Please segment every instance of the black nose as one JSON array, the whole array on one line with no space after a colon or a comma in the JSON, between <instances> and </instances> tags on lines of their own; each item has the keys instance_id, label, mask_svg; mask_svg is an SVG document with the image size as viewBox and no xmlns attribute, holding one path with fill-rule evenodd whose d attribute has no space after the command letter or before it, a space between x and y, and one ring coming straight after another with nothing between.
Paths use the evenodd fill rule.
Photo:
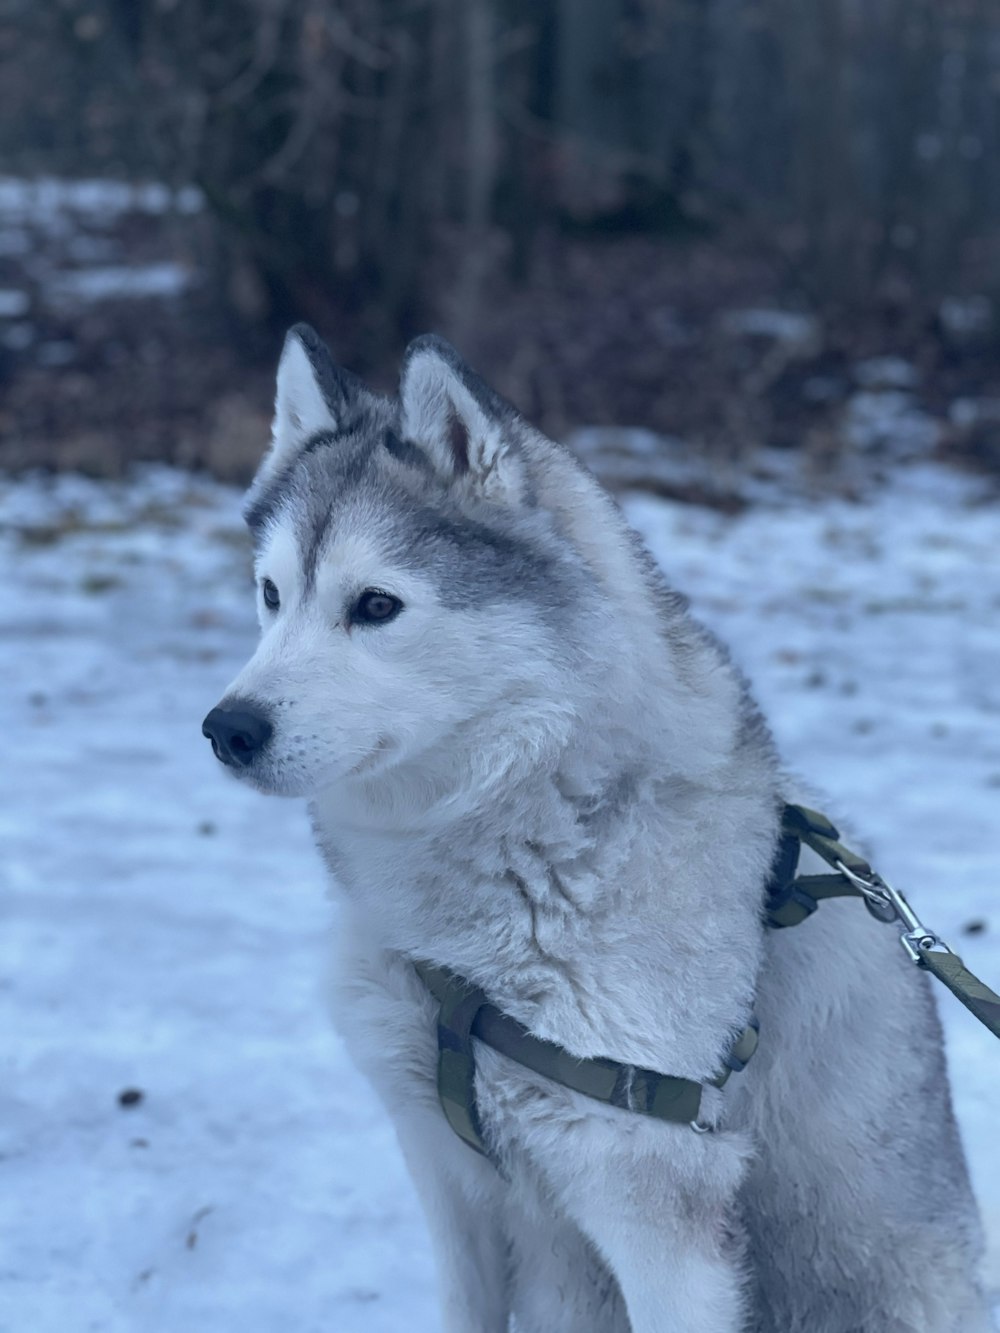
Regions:
<instances>
[{"instance_id":1,"label":"black nose","mask_svg":"<svg viewBox=\"0 0 1000 1333\"><path fill-rule=\"evenodd\" d=\"M203 733L211 742L215 756L225 764L236 767L249 765L273 734L273 727L265 717L248 706L234 708L215 707L206 717L202 726Z\"/></svg>"}]
</instances>

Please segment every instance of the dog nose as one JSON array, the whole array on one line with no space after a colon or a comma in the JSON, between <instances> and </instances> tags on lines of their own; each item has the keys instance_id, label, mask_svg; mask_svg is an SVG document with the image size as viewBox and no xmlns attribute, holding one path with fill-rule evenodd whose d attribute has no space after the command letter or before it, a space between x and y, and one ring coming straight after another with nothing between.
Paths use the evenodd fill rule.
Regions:
<instances>
[{"instance_id":1,"label":"dog nose","mask_svg":"<svg viewBox=\"0 0 1000 1333\"><path fill-rule=\"evenodd\" d=\"M273 734L273 727L266 717L249 707L245 706L234 708L215 707L207 716L202 725L202 732L211 742L215 756L225 764L236 767L249 765Z\"/></svg>"}]
</instances>

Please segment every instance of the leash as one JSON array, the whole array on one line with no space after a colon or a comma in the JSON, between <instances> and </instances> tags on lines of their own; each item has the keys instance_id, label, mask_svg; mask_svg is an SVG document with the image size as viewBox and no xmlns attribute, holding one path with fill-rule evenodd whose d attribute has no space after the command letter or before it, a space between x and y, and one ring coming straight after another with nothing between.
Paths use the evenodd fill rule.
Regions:
<instances>
[{"instance_id":1,"label":"leash","mask_svg":"<svg viewBox=\"0 0 1000 1333\"><path fill-rule=\"evenodd\" d=\"M904 926L899 939L908 957L917 966L934 974L993 1035L1000 1038L1000 996L972 973L954 951L920 920L903 894L884 880L864 859L841 843L838 829L822 814L799 805L784 805L776 870L767 890L766 919L773 928L788 928L807 919L824 899L843 896L860 897L876 921ZM837 872L833 874L797 875L801 846L806 845Z\"/></svg>"},{"instance_id":2,"label":"leash","mask_svg":"<svg viewBox=\"0 0 1000 1333\"><path fill-rule=\"evenodd\" d=\"M577 1058L558 1045L536 1037L525 1026L493 1005L482 990L448 969L424 962L415 962L416 972L438 1003L438 1092L444 1114L455 1133L469 1146L499 1166L485 1142L475 1094L476 1069L473 1037L536 1073L595 1100L664 1121L688 1125L700 1134L712 1128L698 1119L704 1085L721 1088L733 1072L741 1072L758 1047L758 1025L755 1017L738 1037L717 1074L703 1083L604 1058ZM878 922L902 924L901 943L911 962L935 975L994 1035L1000 1038L1000 997L972 973L942 939L921 922L902 893L893 888L859 855L841 843L839 831L824 815L802 806L787 804L783 807L780 841L772 875L765 890L764 913L766 924L778 930L802 924L829 897L859 897ZM809 846L835 873L798 875L801 846Z\"/></svg>"}]
</instances>

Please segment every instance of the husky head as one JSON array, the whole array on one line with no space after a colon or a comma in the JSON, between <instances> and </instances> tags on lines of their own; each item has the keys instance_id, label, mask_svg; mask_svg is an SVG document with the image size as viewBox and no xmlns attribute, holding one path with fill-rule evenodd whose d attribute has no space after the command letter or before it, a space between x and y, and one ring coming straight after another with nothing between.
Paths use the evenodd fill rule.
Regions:
<instances>
[{"instance_id":1,"label":"husky head","mask_svg":"<svg viewBox=\"0 0 1000 1333\"><path fill-rule=\"evenodd\" d=\"M272 441L247 498L245 516L254 538L259 648L202 726L220 761L267 793L314 796L339 785L373 781L412 764L424 781L461 761L496 775L517 756L541 758L569 725L566 701L571 676L580 673L580 649L566 651L589 578L532 492L525 451L533 432L515 411L474 375L446 342L430 335L413 342L405 358L398 400L377 395L335 364L312 329L299 324L289 332L279 365Z\"/></svg>"}]
</instances>

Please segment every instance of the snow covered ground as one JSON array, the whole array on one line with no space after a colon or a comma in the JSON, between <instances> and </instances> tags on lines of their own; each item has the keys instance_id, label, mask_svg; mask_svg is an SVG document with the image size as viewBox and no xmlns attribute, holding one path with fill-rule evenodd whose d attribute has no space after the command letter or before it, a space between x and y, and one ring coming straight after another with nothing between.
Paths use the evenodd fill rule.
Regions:
<instances>
[{"instance_id":1,"label":"snow covered ground","mask_svg":"<svg viewBox=\"0 0 1000 1333\"><path fill-rule=\"evenodd\" d=\"M225 779L200 733L200 720L251 648L255 631L236 493L177 473L154 469L126 484L102 486L72 477L10 481L0 487L0 536L5 574L0 620L4 762L0 767L0 1059L0 1333L188 1333L437 1333L434 1280L425 1230L385 1117L326 1024L321 993L325 937L335 927L301 807L260 797ZM739 517L637 497L627 507L665 567L748 670L787 757L830 795L829 807L865 830L879 866L986 980L1000 981L1000 505L951 473L913 467L868 503L760 504ZM1000 1046L942 991L957 1108L989 1234L988 1281L1000 1298Z\"/></svg>"}]
</instances>

